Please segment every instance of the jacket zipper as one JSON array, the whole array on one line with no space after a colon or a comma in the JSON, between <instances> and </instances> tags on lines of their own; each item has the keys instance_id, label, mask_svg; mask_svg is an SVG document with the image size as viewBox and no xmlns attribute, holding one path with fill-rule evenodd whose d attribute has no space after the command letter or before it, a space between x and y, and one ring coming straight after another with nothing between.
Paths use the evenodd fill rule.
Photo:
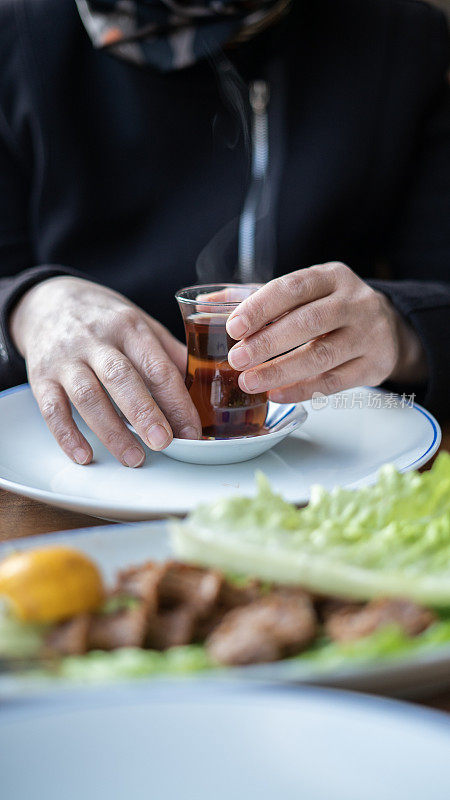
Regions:
<instances>
[{"instance_id":1,"label":"jacket zipper","mask_svg":"<svg viewBox=\"0 0 450 800\"><path fill-rule=\"evenodd\" d=\"M249 100L251 111L251 136L252 154L250 183L239 222L238 258L239 264L239 275L241 282L246 283L258 281L256 230L257 219L264 216L264 192L269 166L269 134L268 107L270 94L269 83L264 80L253 80L249 86Z\"/></svg>"}]
</instances>

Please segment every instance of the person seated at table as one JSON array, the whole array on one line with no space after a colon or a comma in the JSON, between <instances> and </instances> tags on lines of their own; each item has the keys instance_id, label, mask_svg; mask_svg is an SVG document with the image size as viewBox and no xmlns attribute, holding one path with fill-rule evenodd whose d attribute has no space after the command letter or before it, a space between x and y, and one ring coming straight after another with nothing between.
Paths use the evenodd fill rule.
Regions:
<instances>
[{"instance_id":1,"label":"person seated at table","mask_svg":"<svg viewBox=\"0 0 450 800\"><path fill-rule=\"evenodd\" d=\"M71 402L100 439L122 463L133 468L145 461L144 449L128 430L111 403L113 399L150 449L163 450L174 437L199 437L200 420L184 385L185 351L174 293L181 286L199 282L243 280L267 283L235 311L227 327L236 344L228 357L245 392L269 391L275 401L304 401L315 392L330 394L359 385L386 385L415 396L442 417L448 411L450 382L450 105L447 79L449 40L445 17L434 6L412 0L145 0L0 0L0 387L28 380L44 418L66 455L82 465L91 462L93 451L72 420Z\"/></svg>"}]
</instances>

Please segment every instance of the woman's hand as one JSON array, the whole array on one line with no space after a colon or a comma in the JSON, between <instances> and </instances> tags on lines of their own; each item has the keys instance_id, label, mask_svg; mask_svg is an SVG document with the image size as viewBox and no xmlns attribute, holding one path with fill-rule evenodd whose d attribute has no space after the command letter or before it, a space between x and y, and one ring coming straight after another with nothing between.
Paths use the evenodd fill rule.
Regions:
<instances>
[{"instance_id":1,"label":"woman's hand","mask_svg":"<svg viewBox=\"0 0 450 800\"><path fill-rule=\"evenodd\" d=\"M11 316L11 333L16 346L26 360L29 381L41 412L50 430L65 453L76 463L87 464L93 459L92 448L75 424L71 413L70 400L91 429L115 457L125 466L138 467L145 461L145 452L141 444L128 429L114 408L111 398L131 423L144 443L154 450L164 449L175 435L182 438L199 438L201 431L200 419L184 384L186 349L165 328L121 295L109 289L82 279L67 277L57 277L44 281L27 292L18 303Z\"/></svg>"},{"instance_id":2,"label":"woman's hand","mask_svg":"<svg viewBox=\"0 0 450 800\"><path fill-rule=\"evenodd\" d=\"M377 385L388 379L407 382L420 381L426 379L426 361L422 346L415 333L397 312L384 295L372 289L344 264L332 262L296 271L273 280L243 301L228 319L227 329L230 336L239 341L229 352L229 364L241 373L238 383L246 393L270 392L270 398L277 402L296 402L308 399L316 392L331 394L359 385Z\"/></svg>"}]
</instances>

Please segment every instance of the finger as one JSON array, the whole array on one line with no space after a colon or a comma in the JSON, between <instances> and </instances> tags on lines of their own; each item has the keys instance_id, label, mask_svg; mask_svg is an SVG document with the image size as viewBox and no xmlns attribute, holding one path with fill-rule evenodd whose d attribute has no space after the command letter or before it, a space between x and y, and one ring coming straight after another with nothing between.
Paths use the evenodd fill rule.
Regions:
<instances>
[{"instance_id":1,"label":"finger","mask_svg":"<svg viewBox=\"0 0 450 800\"><path fill-rule=\"evenodd\" d=\"M130 306L122 309L118 316L115 328L116 335L114 341L115 346L120 349L123 339L123 331L127 329L133 330L137 327L139 328L144 323L154 332L158 340L161 342L169 357L177 367L184 378L186 372L187 354L187 349L185 345L175 337L159 322L147 314L134 304L130 303Z\"/></svg>"},{"instance_id":2,"label":"finger","mask_svg":"<svg viewBox=\"0 0 450 800\"><path fill-rule=\"evenodd\" d=\"M196 299L200 301L227 303L234 303L242 301L246 297L258 289L261 288L262 284L240 284L238 285L230 286L217 290L209 292L199 293Z\"/></svg>"},{"instance_id":3,"label":"finger","mask_svg":"<svg viewBox=\"0 0 450 800\"><path fill-rule=\"evenodd\" d=\"M311 399L314 393L329 395L350 389L356 386L370 385L370 372L364 358L359 357L342 364L337 368L317 376L308 379L270 392L269 397L273 402L282 403L301 402Z\"/></svg>"},{"instance_id":4,"label":"finger","mask_svg":"<svg viewBox=\"0 0 450 800\"><path fill-rule=\"evenodd\" d=\"M200 302L195 306L197 313L231 313L233 305L239 303L262 286L262 284L241 284L243 285L229 286L222 289L210 292L198 293L196 300L205 302Z\"/></svg>"},{"instance_id":5,"label":"finger","mask_svg":"<svg viewBox=\"0 0 450 800\"><path fill-rule=\"evenodd\" d=\"M321 336L286 354L240 374L238 382L243 391L252 394L271 390L300 381L307 380L313 376L328 372L343 363L361 354L361 343L350 328L341 328L325 336Z\"/></svg>"},{"instance_id":6,"label":"finger","mask_svg":"<svg viewBox=\"0 0 450 800\"><path fill-rule=\"evenodd\" d=\"M95 373L114 401L134 428L143 441L153 450L161 450L168 446L172 439L172 429L164 414L160 409L141 376L125 354L114 348L97 351L90 356L90 364Z\"/></svg>"},{"instance_id":7,"label":"finger","mask_svg":"<svg viewBox=\"0 0 450 800\"><path fill-rule=\"evenodd\" d=\"M266 325L296 307L313 301L331 294L336 285L336 269L331 265L325 264L299 270L270 281L243 301L230 316L227 322L227 331L232 338L237 340L249 335L261 329Z\"/></svg>"},{"instance_id":8,"label":"finger","mask_svg":"<svg viewBox=\"0 0 450 800\"><path fill-rule=\"evenodd\" d=\"M183 377L168 356L165 350L148 327L144 325L137 328L133 331L124 331L123 340L123 350L130 362L142 377L152 396L161 410L166 416L176 437L180 438L199 439L201 435L201 424L199 415L186 388Z\"/></svg>"},{"instance_id":9,"label":"finger","mask_svg":"<svg viewBox=\"0 0 450 800\"><path fill-rule=\"evenodd\" d=\"M332 295L297 308L236 345L229 351L228 360L233 368L240 371L261 364L269 359L286 352L324 334L332 331L343 326L348 320L347 304L343 301L339 301Z\"/></svg>"},{"instance_id":10,"label":"finger","mask_svg":"<svg viewBox=\"0 0 450 800\"><path fill-rule=\"evenodd\" d=\"M64 380L64 388L71 401L90 428L97 436L111 453L126 467L139 467L145 461L145 451L117 414L97 378L87 365L81 365L75 369L68 370Z\"/></svg>"},{"instance_id":11,"label":"finger","mask_svg":"<svg viewBox=\"0 0 450 800\"><path fill-rule=\"evenodd\" d=\"M76 463L84 465L91 462L93 455L92 449L89 443L81 433L73 420L70 404L66 394L63 389L58 383L51 381L31 383L31 387L38 404L41 413L49 429L66 455Z\"/></svg>"},{"instance_id":12,"label":"finger","mask_svg":"<svg viewBox=\"0 0 450 800\"><path fill-rule=\"evenodd\" d=\"M161 324L147 315L145 315L146 320L150 328L155 334L161 344L172 362L174 363L184 379L186 373L187 357L187 349L185 345L175 337Z\"/></svg>"}]
</instances>

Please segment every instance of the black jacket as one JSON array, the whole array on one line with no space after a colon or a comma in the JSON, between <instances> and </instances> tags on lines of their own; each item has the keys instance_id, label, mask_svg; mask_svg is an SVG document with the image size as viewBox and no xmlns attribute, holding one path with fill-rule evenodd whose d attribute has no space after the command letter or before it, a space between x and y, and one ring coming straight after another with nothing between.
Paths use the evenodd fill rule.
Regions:
<instances>
[{"instance_id":1,"label":"black jacket","mask_svg":"<svg viewBox=\"0 0 450 800\"><path fill-rule=\"evenodd\" d=\"M222 81L207 61L185 71L164 75L128 64L93 49L71 0L0 0L0 388L25 379L24 365L8 336L8 313L26 287L47 276L76 270L125 294L180 335L182 328L173 294L180 286L195 282L198 258L205 278L230 279L236 262L237 221L248 189L249 155L241 117L248 117L247 84L259 77L271 83L269 118L272 188L269 222L276 234L276 274L328 260L342 260L385 292L416 329L426 348L430 376L423 401L442 417L448 409L450 390L450 104L445 76L449 55L447 27L441 12L415 0L294 0L294 8L280 26L227 53L243 80L240 85L228 69Z\"/></svg>"}]
</instances>

